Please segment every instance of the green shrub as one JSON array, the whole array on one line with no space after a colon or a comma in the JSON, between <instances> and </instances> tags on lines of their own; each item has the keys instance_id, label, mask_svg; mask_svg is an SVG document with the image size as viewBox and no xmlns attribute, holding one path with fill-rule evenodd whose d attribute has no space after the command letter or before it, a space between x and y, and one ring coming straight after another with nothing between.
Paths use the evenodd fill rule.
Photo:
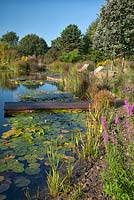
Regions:
<instances>
[{"instance_id":1,"label":"green shrub","mask_svg":"<svg viewBox=\"0 0 134 200\"><path fill-rule=\"evenodd\" d=\"M79 60L80 60L80 55L78 49L73 49L75 50L68 52L70 53L63 52L61 56L60 57L60 61L65 62L69 62L70 63L75 62Z\"/></svg>"}]
</instances>

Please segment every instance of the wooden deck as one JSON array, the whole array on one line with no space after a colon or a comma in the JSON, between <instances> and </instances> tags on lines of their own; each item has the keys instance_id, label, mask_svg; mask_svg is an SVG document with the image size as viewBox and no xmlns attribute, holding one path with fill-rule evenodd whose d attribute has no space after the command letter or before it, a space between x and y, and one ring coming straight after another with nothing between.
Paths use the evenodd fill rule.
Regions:
<instances>
[{"instance_id":1,"label":"wooden deck","mask_svg":"<svg viewBox=\"0 0 134 200\"><path fill-rule=\"evenodd\" d=\"M77 102L5 102L4 108L5 112L5 115L10 115L14 113L22 112L26 112L36 110L61 110L59 109L67 110L65 109L72 110L89 110L89 102L87 101L81 101Z\"/></svg>"}]
</instances>

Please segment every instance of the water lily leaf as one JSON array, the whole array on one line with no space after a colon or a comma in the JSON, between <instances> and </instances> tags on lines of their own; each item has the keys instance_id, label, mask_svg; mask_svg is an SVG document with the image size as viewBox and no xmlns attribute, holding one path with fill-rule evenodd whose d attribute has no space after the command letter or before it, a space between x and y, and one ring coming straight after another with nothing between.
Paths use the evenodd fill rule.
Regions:
<instances>
[{"instance_id":1,"label":"water lily leaf","mask_svg":"<svg viewBox=\"0 0 134 200\"><path fill-rule=\"evenodd\" d=\"M0 200L6 200L7 196L5 195L0 195Z\"/></svg>"},{"instance_id":2,"label":"water lily leaf","mask_svg":"<svg viewBox=\"0 0 134 200\"><path fill-rule=\"evenodd\" d=\"M36 162L34 163L30 163L28 166L30 167L28 168L35 169L37 168L40 167L40 164Z\"/></svg>"},{"instance_id":3,"label":"water lily leaf","mask_svg":"<svg viewBox=\"0 0 134 200\"><path fill-rule=\"evenodd\" d=\"M67 133L71 131L69 130L64 130L66 129L62 130L62 133Z\"/></svg>"},{"instance_id":4,"label":"water lily leaf","mask_svg":"<svg viewBox=\"0 0 134 200\"><path fill-rule=\"evenodd\" d=\"M3 124L4 127L9 126L9 124Z\"/></svg>"},{"instance_id":5,"label":"water lily leaf","mask_svg":"<svg viewBox=\"0 0 134 200\"><path fill-rule=\"evenodd\" d=\"M24 171L24 164L19 162L20 161L13 159L9 159L11 160L7 160L7 166L8 170L12 170L13 172L20 173Z\"/></svg>"},{"instance_id":6,"label":"water lily leaf","mask_svg":"<svg viewBox=\"0 0 134 200\"><path fill-rule=\"evenodd\" d=\"M0 172L2 172L7 171L7 167L6 163L1 163L0 166Z\"/></svg>"},{"instance_id":7,"label":"water lily leaf","mask_svg":"<svg viewBox=\"0 0 134 200\"><path fill-rule=\"evenodd\" d=\"M40 168L33 168L33 169L28 167L25 169L25 173L29 175L36 175L40 173Z\"/></svg>"},{"instance_id":8,"label":"water lily leaf","mask_svg":"<svg viewBox=\"0 0 134 200\"><path fill-rule=\"evenodd\" d=\"M22 157L18 157L19 162L20 161L24 161L25 159L23 156Z\"/></svg>"},{"instance_id":9,"label":"water lily leaf","mask_svg":"<svg viewBox=\"0 0 134 200\"><path fill-rule=\"evenodd\" d=\"M2 138L7 139L5 138L14 137L12 136L17 137L22 134L22 133L21 129L12 128L12 129L4 133L3 132Z\"/></svg>"},{"instance_id":10,"label":"water lily leaf","mask_svg":"<svg viewBox=\"0 0 134 200\"><path fill-rule=\"evenodd\" d=\"M15 181L14 182L17 187L25 187L29 185L31 181L25 177L21 176L22 177L17 177Z\"/></svg>"},{"instance_id":11,"label":"water lily leaf","mask_svg":"<svg viewBox=\"0 0 134 200\"><path fill-rule=\"evenodd\" d=\"M10 188L10 183L1 183L0 188L0 193L2 193L6 191Z\"/></svg>"},{"instance_id":12,"label":"water lily leaf","mask_svg":"<svg viewBox=\"0 0 134 200\"><path fill-rule=\"evenodd\" d=\"M4 176L0 176L0 182L1 182L5 179Z\"/></svg>"},{"instance_id":13,"label":"water lily leaf","mask_svg":"<svg viewBox=\"0 0 134 200\"><path fill-rule=\"evenodd\" d=\"M24 156L25 160L27 160L28 163L33 163L37 161L38 156L39 155L35 154L31 155L33 154L29 154Z\"/></svg>"}]
</instances>

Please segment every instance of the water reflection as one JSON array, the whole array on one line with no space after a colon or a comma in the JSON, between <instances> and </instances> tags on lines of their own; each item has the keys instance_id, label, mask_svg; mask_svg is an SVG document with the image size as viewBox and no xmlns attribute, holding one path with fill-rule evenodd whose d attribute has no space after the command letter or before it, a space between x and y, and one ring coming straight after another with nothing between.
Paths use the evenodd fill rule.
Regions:
<instances>
[{"instance_id":1,"label":"water reflection","mask_svg":"<svg viewBox=\"0 0 134 200\"><path fill-rule=\"evenodd\" d=\"M59 88L55 85L53 85L46 82L46 73L34 73L30 74L19 73L15 73L7 71L8 72L2 71L0 71L0 133L2 133L10 127L6 126L4 128L3 124L7 123L8 119L6 118L4 118L4 103L7 102L16 102L20 100L19 95L20 94L25 94L26 92L39 91L55 91Z\"/></svg>"}]
</instances>

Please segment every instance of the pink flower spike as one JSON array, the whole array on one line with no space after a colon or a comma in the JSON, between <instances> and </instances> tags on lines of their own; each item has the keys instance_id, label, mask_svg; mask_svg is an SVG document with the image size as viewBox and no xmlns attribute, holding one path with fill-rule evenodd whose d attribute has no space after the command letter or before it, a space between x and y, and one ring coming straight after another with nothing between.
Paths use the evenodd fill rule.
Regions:
<instances>
[{"instance_id":1,"label":"pink flower spike","mask_svg":"<svg viewBox=\"0 0 134 200\"><path fill-rule=\"evenodd\" d=\"M132 106L134 105L130 105L128 108L128 114L129 116L133 114L134 107Z\"/></svg>"},{"instance_id":2,"label":"pink flower spike","mask_svg":"<svg viewBox=\"0 0 134 200\"><path fill-rule=\"evenodd\" d=\"M109 139L109 137L107 133L105 132L104 131L102 136L105 144L106 143L107 143Z\"/></svg>"},{"instance_id":3,"label":"pink flower spike","mask_svg":"<svg viewBox=\"0 0 134 200\"><path fill-rule=\"evenodd\" d=\"M107 124L106 117L102 117L101 120L102 125L103 129L107 129Z\"/></svg>"},{"instance_id":4,"label":"pink flower spike","mask_svg":"<svg viewBox=\"0 0 134 200\"><path fill-rule=\"evenodd\" d=\"M129 100L127 99L125 99L124 102L125 105L129 105Z\"/></svg>"},{"instance_id":5,"label":"pink flower spike","mask_svg":"<svg viewBox=\"0 0 134 200\"><path fill-rule=\"evenodd\" d=\"M118 117L117 115L114 120L115 122L115 124L119 124L120 122L119 118Z\"/></svg>"},{"instance_id":6,"label":"pink flower spike","mask_svg":"<svg viewBox=\"0 0 134 200\"><path fill-rule=\"evenodd\" d=\"M102 117L101 120L103 131L102 138L103 136L104 143L107 143L109 138L108 134L107 133L107 124L106 117Z\"/></svg>"}]
</instances>

